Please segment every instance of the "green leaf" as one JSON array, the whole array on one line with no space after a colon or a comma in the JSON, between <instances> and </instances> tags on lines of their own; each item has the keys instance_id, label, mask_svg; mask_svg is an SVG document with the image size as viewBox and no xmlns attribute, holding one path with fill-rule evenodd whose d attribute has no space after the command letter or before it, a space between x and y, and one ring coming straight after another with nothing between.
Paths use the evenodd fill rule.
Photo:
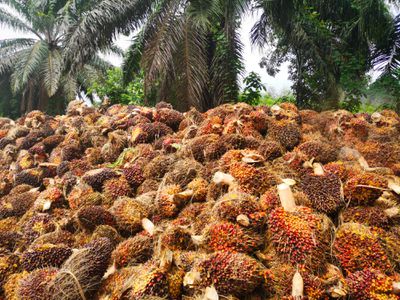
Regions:
<instances>
[{"instance_id":1,"label":"green leaf","mask_svg":"<svg viewBox=\"0 0 400 300\"><path fill-rule=\"evenodd\" d=\"M43 76L43 82L46 89L49 97L53 96L57 91L59 87L60 80L62 73L62 57L60 51L56 49L49 52L47 58L44 63L42 72Z\"/></svg>"}]
</instances>

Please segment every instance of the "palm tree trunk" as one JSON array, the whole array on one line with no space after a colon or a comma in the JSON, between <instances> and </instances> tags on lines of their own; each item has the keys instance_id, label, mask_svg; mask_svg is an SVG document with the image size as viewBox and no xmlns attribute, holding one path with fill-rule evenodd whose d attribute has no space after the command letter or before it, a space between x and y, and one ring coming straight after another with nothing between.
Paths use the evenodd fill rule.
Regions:
<instances>
[{"instance_id":1,"label":"palm tree trunk","mask_svg":"<svg viewBox=\"0 0 400 300\"><path fill-rule=\"evenodd\" d=\"M43 88L41 88L39 94L38 108L39 110L44 112L47 111L48 101L49 99L47 91Z\"/></svg>"},{"instance_id":2,"label":"palm tree trunk","mask_svg":"<svg viewBox=\"0 0 400 300\"><path fill-rule=\"evenodd\" d=\"M343 100L343 94L344 96L343 90L340 84L338 79L333 74L329 74L327 77L327 88L325 98L323 102L322 103L321 108L324 110L338 109L339 107L340 101Z\"/></svg>"}]
</instances>

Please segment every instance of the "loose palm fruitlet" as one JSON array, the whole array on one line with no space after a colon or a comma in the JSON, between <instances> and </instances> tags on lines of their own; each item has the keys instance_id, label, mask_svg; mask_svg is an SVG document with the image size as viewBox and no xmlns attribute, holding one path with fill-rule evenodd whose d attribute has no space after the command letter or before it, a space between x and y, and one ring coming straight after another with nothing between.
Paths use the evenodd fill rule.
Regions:
<instances>
[{"instance_id":1,"label":"loose palm fruitlet","mask_svg":"<svg viewBox=\"0 0 400 300\"><path fill-rule=\"evenodd\" d=\"M225 104L202 113L193 108L186 112L176 111L170 103L160 102L154 107L116 105L92 108L77 100L71 102L63 116L48 116L37 110L14 121L2 117L0 124L0 300L52 300L209 299L301 299L400 300L400 132L400 118L395 112L386 110L372 114L353 114L345 110L322 112L300 110L291 103L254 107L243 103Z\"/></svg>"}]
</instances>

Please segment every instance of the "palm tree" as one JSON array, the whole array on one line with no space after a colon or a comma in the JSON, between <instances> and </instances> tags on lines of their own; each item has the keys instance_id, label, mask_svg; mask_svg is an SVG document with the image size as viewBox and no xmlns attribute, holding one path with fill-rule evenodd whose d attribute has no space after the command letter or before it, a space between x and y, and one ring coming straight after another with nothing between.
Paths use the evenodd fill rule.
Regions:
<instances>
[{"instance_id":1,"label":"palm tree","mask_svg":"<svg viewBox=\"0 0 400 300\"><path fill-rule=\"evenodd\" d=\"M275 42L276 50L271 56L273 62L278 64L286 60L290 60L292 67L292 77L295 81L296 94L299 102L303 101L311 95L304 91L304 86L311 80L314 85L309 86L310 92L315 94L315 89L320 92L320 100L324 100L322 108L337 108L344 93L345 79L351 88L354 82L362 82L367 71L372 68L371 59L371 45L377 45L387 38L388 28L392 28L393 24L388 7L383 0L370 0L366 1L352 0L337 1L333 0L308 1L290 0L256 0L256 5L262 12L262 16L252 30L252 36L253 42L261 46L267 43ZM350 61L356 57L356 64L352 65Z\"/></svg>"},{"instance_id":2,"label":"palm tree","mask_svg":"<svg viewBox=\"0 0 400 300\"><path fill-rule=\"evenodd\" d=\"M102 0L68 36L69 54L72 69L97 49L111 42L116 34L135 29L140 29L127 53L123 67L125 78L129 80L142 69L145 75L145 89L148 96L156 87L158 100L175 100L178 107L182 109L194 106L202 110L212 107L224 102L237 100L239 91L238 76L243 69L241 53L242 47L238 34L241 16L249 7L250 0L168 0L150 1L132 0L116 1ZM89 37L83 41L78 37L84 36Z\"/></svg>"},{"instance_id":3,"label":"palm tree","mask_svg":"<svg viewBox=\"0 0 400 300\"><path fill-rule=\"evenodd\" d=\"M36 109L46 110L49 99L58 100L62 107L65 101L73 99L80 89L86 86L88 80L105 71L110 65L95 54L88 58L73 72L65 72L64 63L64 53L66 45L66 33L79 23L83 14L97 1L73 0L0 0L0 24L9 27L15 31L17 36L20 32L24 36L0 40L0 78L10 78L11 89L15 94L20 96L20 112L22 113Z\"/></svg>"}]
</instances>

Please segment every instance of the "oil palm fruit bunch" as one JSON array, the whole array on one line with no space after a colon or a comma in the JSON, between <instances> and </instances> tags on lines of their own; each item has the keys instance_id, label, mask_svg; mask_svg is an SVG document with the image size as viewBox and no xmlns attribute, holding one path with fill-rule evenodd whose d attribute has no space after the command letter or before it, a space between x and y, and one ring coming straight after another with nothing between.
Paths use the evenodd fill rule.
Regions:
<instances>
[{"instance_id":1,"label":"oil palm fruit bunch","mask_svg":"<svg viewBox=\"0 0 400 300\"><path fill-rule=\"evenodd\" d=\"M313 299L399 299L400 287L400 162L400 118L394 111L386 110L370 114L354 114L344 110L324 112L301 110L291 103L254 107L245 103L224 104L202 113L194 108L180 113L164 101L151 108L124 104L88 108L82 100L70 102L65 115L50 117L39 111L31 112L16 121L0 117L0 299L99 299L103 300L150 299Z\"/></svg>"}]
</instances>

